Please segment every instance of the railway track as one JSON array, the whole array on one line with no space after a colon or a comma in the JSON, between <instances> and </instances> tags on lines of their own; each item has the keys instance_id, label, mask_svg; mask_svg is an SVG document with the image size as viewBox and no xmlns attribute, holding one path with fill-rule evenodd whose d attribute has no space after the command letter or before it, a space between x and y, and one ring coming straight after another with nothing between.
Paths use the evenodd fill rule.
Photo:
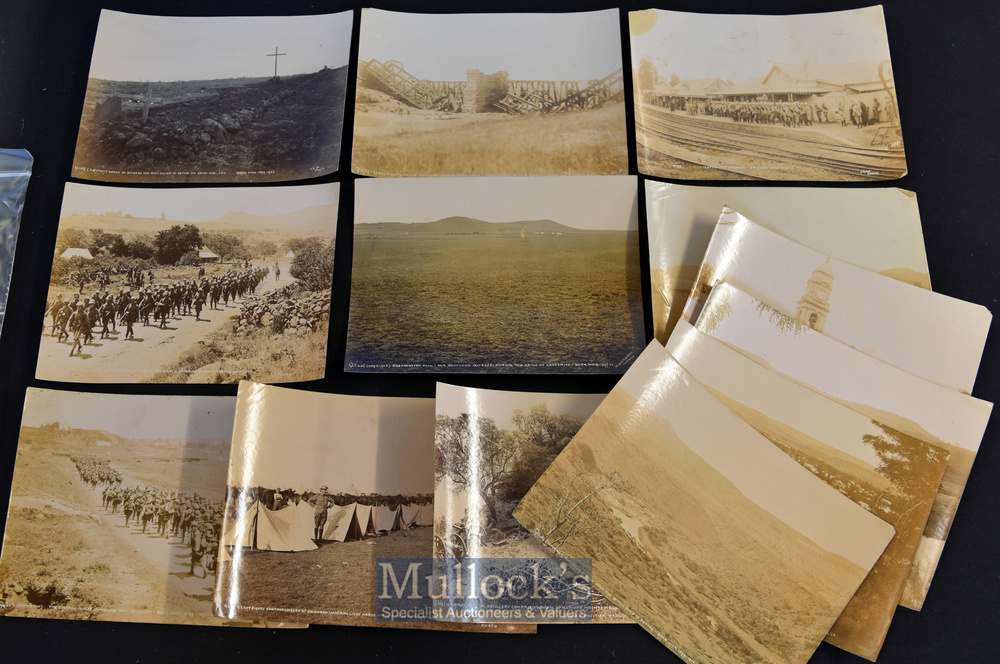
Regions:
<instances>
[{"instance_id":1,"label":"railway track","mask_svg":"<svg viewBox=\"0 0 1000 664\"><path fill-rule=\"evenodd\" d=\"M668 155L672 159L707 166L696 159L699 154L715 156L733 164L712 165L713 169L729 172L753 179L777 179L752 173L738 165L748 159L756 159L795 174L818 172L837 180L864 180L879 181L899 178L906 173L905 158L902 151L849 145L802 136L788 136L781 128L743 123L727 123L676 114L651 106L642 106L643 121L638 128L637 140L648 149ZM807 175L793 179L813 179Z\"/></svg>"}]
</instances>

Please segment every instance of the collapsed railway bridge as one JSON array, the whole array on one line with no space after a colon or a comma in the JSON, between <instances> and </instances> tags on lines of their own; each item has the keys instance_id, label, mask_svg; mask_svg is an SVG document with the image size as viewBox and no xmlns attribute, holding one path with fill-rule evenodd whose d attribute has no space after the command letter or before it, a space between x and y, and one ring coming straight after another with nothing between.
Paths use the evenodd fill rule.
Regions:
<instances>
[{"instance_id":1,"label":"collapsed railway bridge","mask_svg":"<svg viewBox=\"0 0 1000 664\"><path fill-rule=\"evenodd\" d=\"M406 71L402 63L395 61L382 62L373 59L359 64L359 84L388 94L405 103L419 109L469 113L502 112L514 115L525 115L531 113L554 113L595 108L609 102L623 99L624 91L622 69L617 70L604 78L585 81L509 80L507 72L501 71L487 75L476 69L468 69L466 81L429 81L419 79Z\"/></svg>"}]
</instances>

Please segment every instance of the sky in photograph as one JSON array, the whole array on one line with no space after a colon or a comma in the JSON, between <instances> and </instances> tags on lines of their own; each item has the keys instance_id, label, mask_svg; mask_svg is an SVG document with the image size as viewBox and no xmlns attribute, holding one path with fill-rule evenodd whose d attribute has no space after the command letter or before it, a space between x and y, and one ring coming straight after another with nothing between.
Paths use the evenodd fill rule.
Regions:
<instances>
[{"instance_id":1,"label":"sky in photograph","mask_svg":"<svg viewBox=\"0 0 1000 664\"><path fill-rule=\"evenodd\" d=\"M365 9L362 14L359 60L399 61L409 73L421 79L436 81L465 81L468 69L477 69L487 74L506 70L511 80L584 80L604 78L622 67L619 15L617 10L560 14L414 14Z\"/></svg>"},{"instance_id":2,"label":"sky in photograph","mask_svg":"<svg viewBox=\"0 0 1000 664\"><path fill-rule=\"evenodd\" d=\"M630 423L650 412L668 422L683 443L734 485L744 496L830 552L843 556L866 568L872 565L882 550L875 542L888 543L880 537L889 526L868 513L806 470L740 419L686 372L658 342L654 341L633 364L614 389L622 389L637 400L637 404L624 423ZM670 465L669 446L649 451L652 458ZM656 474L655 467L640 472ZM616 468L603 468L608 473Z\"/></svg>"},{"instance_id":3,"label":"sky in photograph","mask_svg":"<svg viewBox=\"0 0 1000 664\"><path fill-rule=\"evenodd\" d=\"M636 181L635 176L550 176L546 177L430 178L392 178L358 179L355 184L355 223L398 222L402 223L429 222L453 216L463 216L490 222L503 222L547 219L575 228L595 230L637 230Z\"/></svg>"},{"instance_id":4,"label":"sky in photograph","mask_svg":"<svg viewBox=\"0 0 1000 664\"><path fill-rule=\"evenodd\" d=\"M706 78L732 79L734 83L766 75L773 63L806 63L819 64L861 62L879 62L889 57L884 17L880 6L847 11L780 16L717 15L651 10L630 13L632 66L636 67L643 57L653 58L661 75L668 81L674 72L683 80Z\"/></svg>"},{"instance_id":5,"label":"sky in photograph","mask_svg":"<svg viewBox=\"0 0 1000 664\"><path fill-rule=\"evenodd\" d=\"M274 216L292 213L311 206L331 205L335 216L338 201L339 183L297 186L267 187L156 189L148 188L127 188L71 183L66 183L60 217L86 213L102 214L106 211L119 211L137 218L159 218L163 212L168 220L195 223L211 221L231 212L241 212L262 216Z\"/></svg>"},{"instance_id":6,"label":"sky in photograph","mask_svg":"<svg viewBox=\"0 0 1000 664\"><path fill-rule=\"evenodd\" d=\"M514 430L513 416L515 411L519 410L526 413L536 405L544 403L552 414L589 417L606 395L600 394L535 393L468 388L438 383L436 398L436 413L456 417L462 413L474 413L478 416L492 418L499 429Z\"/></svg>"},{"instance_id":7,"label":"sky in photograph","mask_svg":"<svg viewBox=\"0 0 1000 664\"><path fill-rule=\"evenodd\" d=\"M90 78L121 81L174 81L273 76L277 58L279 76L312 73L325 67L336 68L346 65L349 61L353 12L312 16L252 17L173 17L140 15L103 10L98 28L90 70ZM271 58L276 49L285 55Z\"/></svg>"},{"instance_id":8,"label":"sky in photograph","mask_svg":"<svg viewBox=\"0 0 1000 664\"><path fill-rule=\"evenodd\" d=\"M59 421L62 428L69 427L104 431L130 439L217 440L230 441L235 408L235 397L155 396L83 393L29 388L21 425L34 427Z\"/></svg>"},{"instance_id":9,"label":"sky in photograph","mask_svg":"<svg viewBox=\"0 0 1000 664\"><path fill-rule=\"evenodd\" d=\"M239 485L290 488L300 491L317 490L325 484L332 493L346 491L389 493L433 493L434 399L371 397L317 393L242 382L238 395L237 420L234 426L230 481Z\"/></svg>"}]
</instances>

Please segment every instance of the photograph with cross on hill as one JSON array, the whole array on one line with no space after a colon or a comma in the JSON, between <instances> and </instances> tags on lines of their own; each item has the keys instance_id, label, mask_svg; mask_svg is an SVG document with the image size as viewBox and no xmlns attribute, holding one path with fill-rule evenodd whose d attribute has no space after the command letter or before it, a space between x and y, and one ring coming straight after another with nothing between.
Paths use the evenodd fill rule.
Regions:
<instances>
[{"instance_id":1,"label":"photograph with cross on hill","mask_svg":"<svg viewBox=\"0 0 1000 664\"><path fill-rule=\"evenodd\" d=\"M339 193L339 183L273 187L123 188L70 182L64 192L36 368L37 378L59 381L131 383L234 383L246 378L266 382L289 382L321 379L325 373Z\"/></svg>"},{"instance_id":2,"label":"photograph with cross on hill","mask_svg":"<svg viewBox=\"0 0 1000 664\"><path fill-rule=\"evenodd\" d=\"M636 145L640 173L674 179L753 180L881 181L901 178L907 170L883 11L878 6L847 11L793 15L740 15L700 14L649 9L629 13L629 22L636 116Z\"/></svg>"},{"instance_id":3,"label":"photograph with cross on hill","mask_svg":"<svg viewBox=\"0 0 1000 664\"><path fill-rule=\"evenodd\" d=\"M626 124L618 10L559 14L413 14L364 9L361 20L352 166L354 173L372 176L403 176L625 174L628 168Z\"/></svg>"},{"instance_id":4,"label":"photograph with cross on hill","mask_svg":"<svg viewBox=\"0 0 1000 664\"><path fill-rule=\"evenodd\" d=\"M250 17L183 17L142 15L103 10L97 31L72 172L78 178L114 182L262 182L294 180L321 176L339 169L353 12L310 16Z\"/></svg>"}]
</instances>

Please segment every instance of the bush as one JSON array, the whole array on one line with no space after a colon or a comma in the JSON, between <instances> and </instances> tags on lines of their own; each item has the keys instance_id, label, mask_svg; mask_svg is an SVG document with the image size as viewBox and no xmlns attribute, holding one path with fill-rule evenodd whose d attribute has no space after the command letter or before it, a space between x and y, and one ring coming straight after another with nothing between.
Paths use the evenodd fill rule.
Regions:
<instances>
[{"instance_id":1,"label":"bush","mask_svg":"<svg viewBox=\"0 0 1000 664\"><path fill-rule=\"evenodd\" d=\"M291 275L299 280L305 290L329 290L332 282L335 244L332 240L325 246L319 238L308 238L307 242L299 246L290 268Z\"/></svg>"}]
</instances>

